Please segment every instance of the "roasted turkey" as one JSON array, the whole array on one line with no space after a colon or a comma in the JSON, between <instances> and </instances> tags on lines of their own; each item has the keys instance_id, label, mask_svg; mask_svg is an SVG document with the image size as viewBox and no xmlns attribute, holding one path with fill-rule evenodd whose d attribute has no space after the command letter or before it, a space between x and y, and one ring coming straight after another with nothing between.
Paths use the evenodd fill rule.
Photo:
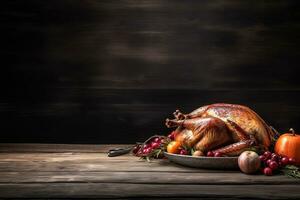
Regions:
<instances>
[{"instance_id":1,"label":"roasted turkey","mask_svg":"<svg viewBox=\"0 0 300 200\"><path fill-rule=\"evenodd\" d=\"M271 127L267 125L263 119L251 109L245 106L232 104L219 103L204 106L197 109L188 114L184 114L177 110L173 113L175 118L176 119L166 119L166 126L170 128L177 126L175 140L180 142L181 144L203 153L204 154L208 151L218 152L224 155L232 156L239 155L241 152L254 146L266 149L270 146L274 133Z\"/></svg>"}]
</instances>

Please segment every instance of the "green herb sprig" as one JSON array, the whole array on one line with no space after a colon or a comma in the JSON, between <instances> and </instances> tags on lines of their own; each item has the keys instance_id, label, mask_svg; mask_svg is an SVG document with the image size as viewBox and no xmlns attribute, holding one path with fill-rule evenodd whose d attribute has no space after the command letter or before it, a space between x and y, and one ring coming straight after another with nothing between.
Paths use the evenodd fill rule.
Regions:
<instances>
[{"instance_id":1,"label":"green herb sprig","mask_svg":"<svg viewBox=\"0 0 300 200\"><path fill-rule=\"evenodd\" d=\"M294 165L289 165L285 166L285 167L281 169L281 172L285 175L289 177L294 178L300 179L300 171L299 167L298 167Z\"/></svg>"}]
</instances>

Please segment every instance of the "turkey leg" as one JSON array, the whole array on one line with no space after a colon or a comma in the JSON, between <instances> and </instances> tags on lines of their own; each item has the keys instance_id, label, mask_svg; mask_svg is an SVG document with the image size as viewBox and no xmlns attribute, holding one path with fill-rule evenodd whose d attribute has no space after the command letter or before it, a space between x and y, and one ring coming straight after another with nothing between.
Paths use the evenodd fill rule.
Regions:
<instances>
[{"instance_id":1,"label":"turkey leg","mask_svg":"<svg viewBox=\"0 0 300 200\"><path fill-rule=\"evenodd\" d=\"M199 150L203 152L203 153L207 151L232 141L232 139L229 134L226 124L221 120L217 118L210 117L208 118L197 118L181 120L173 119L174 120L166 119L166 123L167 127L176 127L178 126L184 128L176 137L175 140L179 142L183 145L190 147L194 147L195 150Z\"/></svg>"},{"instance_id":2,"label":"turkey leg","mask_svg":"<svg viewBox=\"0 0 300 200\"><path fill-rule=\"evenodd\" d=\"M231 129L235 132L238 137L240 141L226 146L215 150L212 152L216 153L218 152L225 155L237 155L247 148L254 146L257 143L255 137L252 135L248 135L239 125L234 122L230 120L227 120Z\"/></svg>"}]
</instances>

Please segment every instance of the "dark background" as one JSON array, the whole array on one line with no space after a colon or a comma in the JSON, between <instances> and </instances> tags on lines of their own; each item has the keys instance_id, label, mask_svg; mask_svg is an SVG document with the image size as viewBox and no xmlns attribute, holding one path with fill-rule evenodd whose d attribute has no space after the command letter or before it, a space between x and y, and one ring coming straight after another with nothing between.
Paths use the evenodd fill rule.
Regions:
<instances>
[{"instance_id":1,"label":"dark background","mask_svg":"<svg viewBox=\"0 0 300 200\"><path fill-rule=\"evenodd\" d=\"M168 130L164 126L164 121L178 107L186 113L202 105L218 102L245 104L260 114L269 124L274 126L280 131L285 131L290 127L300 130L300 88L298 71L300 52L300 13L297 1L233 1L229 0L217 1L180 0L176 1L134 0L125 1L67 0L36 1L32 0L3 0L1 4L0 20L1 36L1 74L0 121L0 142L93 143L131 143L142 140L153 134L167 134Z\"/></svg>"}]
</instances>

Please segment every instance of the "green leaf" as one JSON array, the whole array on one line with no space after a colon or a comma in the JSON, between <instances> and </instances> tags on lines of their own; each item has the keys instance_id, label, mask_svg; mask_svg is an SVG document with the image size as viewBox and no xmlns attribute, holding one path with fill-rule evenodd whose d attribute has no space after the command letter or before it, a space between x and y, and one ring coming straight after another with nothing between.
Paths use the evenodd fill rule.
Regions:
<instances>
[{"instance_id":1,"label":"green leaf","mask_svg":"<svg viewBox=\"0 0 300 200\"><path fill-rule=\"evenodd\" d=\"M148 162L151 162L150 158L147 156L146 159Z\"/></svg>"},{"instance_id":2,"label":"green leaf","mask_svg":"<svg viewBox=\"0 0 300 200\"><path fill-rule=\"evenodd\" d=\"M300 172L298 167L293 165L289 165L285 166L282 170L281 168L281 172L285 175L289 177L294 178L300 179Z\"/></svg>"}]
</instances>

